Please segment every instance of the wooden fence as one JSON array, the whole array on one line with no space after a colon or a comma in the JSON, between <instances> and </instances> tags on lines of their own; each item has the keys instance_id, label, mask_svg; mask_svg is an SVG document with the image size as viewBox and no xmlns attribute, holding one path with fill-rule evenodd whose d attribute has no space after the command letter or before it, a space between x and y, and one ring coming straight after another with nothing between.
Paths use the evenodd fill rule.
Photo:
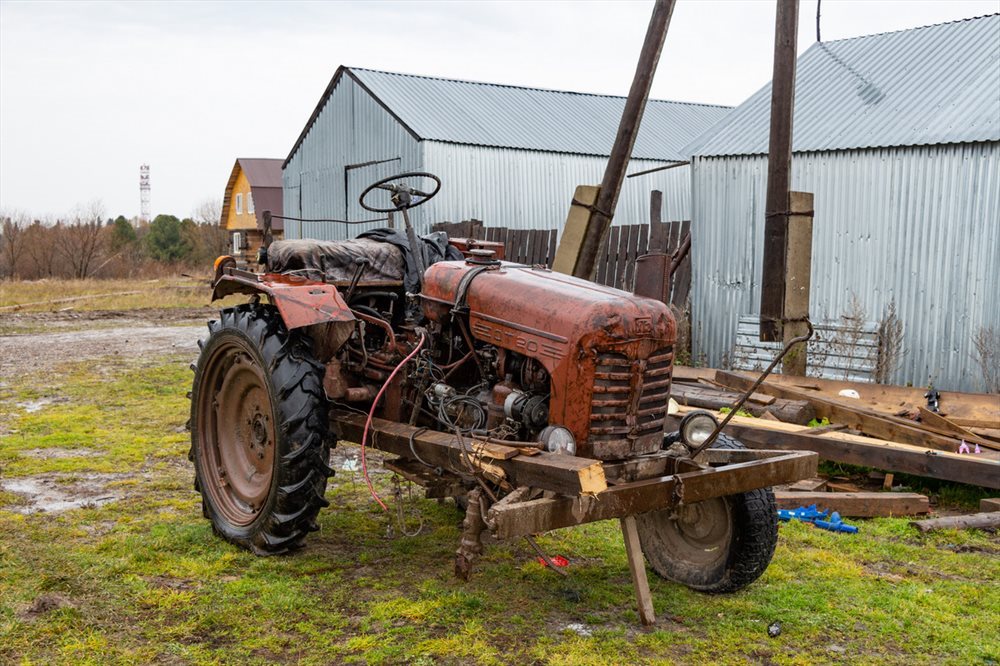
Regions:
<instances>
[{"instance_id":1,"label":"wooden fence","mask_svg":"<svg viewBox=\"0 0 1000 666\"><path fill-rule=\"evenodd\" d=\"M654 222L647 224L613 226L610 231L607 244L597 263L595 282L631 292L634 284L635 260L652 249L660 248L669 255L673 253L683 244L685 236L690 234L690 221ZM552 265L557 245L557 230L512 229L503 227L485 227L480 219L454 223L446 222L435 224L432 231L444 231L453 237L463 237L504 243L506 260L531 265ZM687 301L691 280L690 254L678 268L674 276L670 302L683 310Z\"/></svg>"}]
</instances>

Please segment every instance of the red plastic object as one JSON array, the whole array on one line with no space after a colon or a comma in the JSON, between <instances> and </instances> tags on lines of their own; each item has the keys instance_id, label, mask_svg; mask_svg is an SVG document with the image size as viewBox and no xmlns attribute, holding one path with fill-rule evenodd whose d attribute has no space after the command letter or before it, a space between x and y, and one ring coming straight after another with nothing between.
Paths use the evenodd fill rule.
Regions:
<instances>
[{"instance_id":1,"label":"red plastic object","mask_svg":"<svg viewBox=\"0 0 1000 666\"><path fill-rule=\"evenodd\" d=\"M557 567L564 567L568 566L569 562L566 558L560 555L557 555L550 558L553 564ZM548 566L547 562L541 557L538 557L537 560L542 566Z\"/></svg>"}]
</instances>

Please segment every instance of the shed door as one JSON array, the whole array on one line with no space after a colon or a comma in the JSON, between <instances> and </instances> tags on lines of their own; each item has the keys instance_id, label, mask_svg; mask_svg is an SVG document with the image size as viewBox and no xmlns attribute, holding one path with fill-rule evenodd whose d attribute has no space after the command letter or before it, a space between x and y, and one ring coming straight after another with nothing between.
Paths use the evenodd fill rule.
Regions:
<instances>
[{"instance_id":1,"label":"shed door","mask_svg":"<svg viewBox=\"0 0 1000 666\"><path fill-rule=\"evenodd\" d=\"M365 166L350 167L345 170L346 180L346 219L352 221L380 218L385 218L385 214L368 211L361 207L358 200L363 191L373 183L398 173L402 170L399 158L391 158L382 162ZM387 222L380 221L375 223L350 225L347 237L353 238L365 230L387 226ZM388 193L380 192L369 195L369 201L376 206L385 206L388 199Z\"/></svg>"}]
</instances>

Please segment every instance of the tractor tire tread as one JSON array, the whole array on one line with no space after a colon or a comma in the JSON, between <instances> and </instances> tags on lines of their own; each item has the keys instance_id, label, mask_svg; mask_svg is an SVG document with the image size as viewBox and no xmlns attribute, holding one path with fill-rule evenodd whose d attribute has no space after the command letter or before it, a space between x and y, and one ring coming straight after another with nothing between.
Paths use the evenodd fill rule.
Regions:
<instances>
[{"instance_id":1,"label":"tractor tire tread","mask_svg":"<svg viewBox=\"0 0 1000 666\"><path fill-rule=\"evenodd\" d=\"M260 555L277 555L299 548L307 534L319 528L316 518L320 509L330 504L325 498L327 479L331 471L326 462L336 438L329 431L326 399L322 389L322 366L312 358L311 341L299 331L288 332L275 308L257 304L246 304L222 310L218 321L208 322L209 338L201 342L201 350L209 349L212 336L231 334L242 336L251 342L267 370L275 403L277 447L274 472L276 476L272 491L259 517L244 529L235 528L216 515L203 491L203 511L212 522L213 529L220 537ZM198 431L195 405L192 401L192 433ZM196 438L192 438L191 458L196 458ZM202 374L196 370L195 387ZM198 367L204 359L200 355Z\"/></svg>"}]
</instances>

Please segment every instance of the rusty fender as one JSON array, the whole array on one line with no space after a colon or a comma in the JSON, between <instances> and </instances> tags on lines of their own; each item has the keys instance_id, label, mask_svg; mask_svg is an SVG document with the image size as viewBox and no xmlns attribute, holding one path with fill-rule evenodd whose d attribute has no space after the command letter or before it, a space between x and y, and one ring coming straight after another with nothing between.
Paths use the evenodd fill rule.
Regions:
<instances>
[{"instance_id":1,"label":"rusty fender","mask_svg":"<svg viewBox=\"0 0 1000 666\"><path fill-rule=\"evenodd\" d=\"M248 294L266 294L272 304L276 306L288 330L317 324L347 322L352 322L356 319L335 286L291 275L269 274L260 275L230 267L226 267L219 271L213 286L212 301L237 293Z\"/></svg>"}]
</instances>

